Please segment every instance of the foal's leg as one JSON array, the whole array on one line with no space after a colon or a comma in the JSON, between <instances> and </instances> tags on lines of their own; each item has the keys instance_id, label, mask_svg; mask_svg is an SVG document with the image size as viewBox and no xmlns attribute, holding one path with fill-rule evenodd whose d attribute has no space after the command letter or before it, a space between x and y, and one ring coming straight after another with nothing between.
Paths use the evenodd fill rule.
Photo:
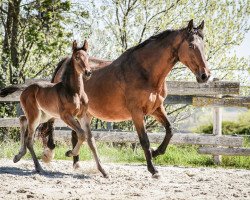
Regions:
<instances>
[{"instance_id":1,"label":"foal's leg","mask_svg":"<svg viewBox=\"0 0 250 200\"><path fill-rule=\"evenodd\" d=\"M87 134L87 141L90 148L94 157L98 170L102 173L104 177L108 177L107 173L106 173L101 164L98 154L94 137L93 136L90 129L90 126L91 118L93 118L86 115L80 120L81 124L81 125L84 130Z\"/></svg>"},{"instance_id":2,"label":"foal's leg","mask_svg":"<svg viewBox=\"0 0 250 200\"><path fill-rule=\"evenodd\" d=\"M16 155L15 156L13 160L14 163L18 162L26 153L27 149L27 143L26 145L27 137L27 120L25 116L23 115L19 117L20 125L20 133L21 147L18 154Z\"/></svg>"},{"instance_id":3,"label":"foal's leg","mask_svg":"<svg viewBox=\"0 0 250 200\"><path fill-rule=\"evenodd\" d=\"M166 133L166 134L163 141L160 145L156 150L152 150L152 155L153 157L157 157L159 155L164 154L171 138L173 135L171 125L168 119L167 120L167 115L165 109L163 105L160 106L162 107L157 108L153 114L152 115L153 117L165 127Z\"/></svg>"},{"instance_id":4,"label":"foal's leg","mask_svg":"<svg viewBox=\"0 0 250 200\"><path fill-rule=\"evenodd\" d=\"M71 139L72 147L74 148L76 145L78 141L77 134L74 130L72 130L71 135L72 136ZM73 165L74 169L78 169L80 167L79 162L79 155L75 156L73 156Z\"/></svg>"},{"instance_id":5,"label":"foal's leg","mask_svg":"<svg viewBox=\"0 0 250 200\"><path fill-rule=\"evenodd\" d=\"M65 155L69 157L79 155L80 148L82 144L86 139L86 135L84 131L81 127L78 121L75 120L73 116L67 113L63 113L61 116L61 118L69 127L75 131L76 131L78 140L77 143L73 149L74 150L71 150L67 151Z\"/></svg>"},{"instance_id":6,"label":"foal's leg","mask_svg":"<svg viewBox=\"0 0 250 200\"><path fill-rule=\"evenodd\" d=\"M133 121L138 134L139 139L146 158L148 171L152 173L153 178L158 178L159 176L158 171L154 166L152 162L152 157L151 153L149 140L146 132L144 120L144 115L142 111L140 110L133 110L132 115L132 119Z\"/></svg>"},{"instance_id":7,"label":"foal's leg","mask_svg":"<svg viewBox=\"0 0 250 200\"><path fill-rule=\"evenodd\" d=\"M33 109L30 107L28 108L32 110L30 110L27 112L28 124L28 130L27 143L27 147L29 150L33 160L35 166L35 170L39 173L40 173L44 172L37 158L33 147L34 143L34 137L35 131L38 126L40 122L41 114L39 110L35 107L33 107Z\"/></svg>"}]
</instances>

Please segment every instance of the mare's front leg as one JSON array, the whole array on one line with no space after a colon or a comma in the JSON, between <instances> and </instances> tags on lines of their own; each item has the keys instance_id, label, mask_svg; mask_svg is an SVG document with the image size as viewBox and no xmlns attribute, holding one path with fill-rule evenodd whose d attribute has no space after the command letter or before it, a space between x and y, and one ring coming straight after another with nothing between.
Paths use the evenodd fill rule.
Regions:
<instances>
[{"instance_id":1,"label":"mare's front leg","mask_svg":"<svg viewBox=\"0 0 250 200\"><path fill-rule=\"evenodd\" d=\"M75 146L72 150L67 151L65 155L69 157L74 156L80 155L79 154L80 148L82 144L86 139L86 135L84 131L81 127L81 126L78 121L76 121L72 115L68 113L62 113L61 118L69 127L75 131L76 131L77 135L77 142Z\"/></svg>"},{"instance_id":2,"label":"mare's front leg","mask_svg":"<svg viewBox=\"0 0 250 200\"><path fill-rule=\"evenodd\" d=\"M144 119L144 115L142 111L138 109L139 110L134 109L131 113L133 122L137 131L140 143L144 152L146 158L148 171L152 174L153 178L158 178L159 176L158 171L154 166L152 162L152 156L150 148L150 143L146 132Z\"/></svg>"},{"instance_id":3,"label":"mare's front leg","mask_svg":"<svg viewBox=\"0 0 250 200\"><path fill-rule=\"evenodd\" d=\"M164 154L172 136L173 136L173 134L172 130L171 125L168 119L167 120L167 115L164 107L162 103L161 107L157 108L153 114L152 112L152 116L165 127L166 133L166 134L162 142L156 150L152 150L152 156L154 157L158 157L156 156L160 155Z\"/></svg>"}]
</instances>

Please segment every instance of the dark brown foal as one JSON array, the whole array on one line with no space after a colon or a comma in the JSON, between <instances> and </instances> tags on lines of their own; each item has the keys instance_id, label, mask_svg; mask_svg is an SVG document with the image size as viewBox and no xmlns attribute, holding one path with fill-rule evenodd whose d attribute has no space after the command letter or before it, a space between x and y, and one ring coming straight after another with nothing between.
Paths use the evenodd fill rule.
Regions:
<instances>
[{"instance_id":1,"label":"dark brown foal","mask_svg":"<svg viewBox=\"0 0 250 200\"><path fill-rule=\"evenodd\" d=\"M83 78L89 79L92 74L88 61L87 49L88 45L86 40L82 48L77 48L77 44L74 40L73 47L73 51L72 56L66 67L66 69L61 82L55 84L46 82L33 84L29 86L21 93L20 100L25 116L20 116L21 130L21 140L22 146L18 154L14 158L14 162L18 162L26 153L26 147L28 148L32 156L35 166L36 172L41 172L43 171L33 149L33 139L35 131L39 124L58 118L62 120L72 129L77 133L77 142L72 150L67 151L66 156L77 156L79 153L80 147L85 140L93 140L89 126L89 121L87 120L88 98L84 90L84 85ZM105 178L108 175L102 167L97 154L96 145L89 146L90 147L94 155L96 162L98 168Z\"/></svg>"}]
</instances>

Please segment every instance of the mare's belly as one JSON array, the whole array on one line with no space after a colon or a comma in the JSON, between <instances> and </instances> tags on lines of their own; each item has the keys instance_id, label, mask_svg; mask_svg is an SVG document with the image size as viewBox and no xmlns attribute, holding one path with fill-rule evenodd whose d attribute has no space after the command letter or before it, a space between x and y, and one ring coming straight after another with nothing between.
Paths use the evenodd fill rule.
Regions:
<instances>
[{"instance_id":1,"label":"mare's belly","mask_svg":"<svg viewBox=\"0 0 250 200\"><path fill-rule=\"evenodd\" d=\"M123 101L108 101L102 100L104 101L98 101L98 99L93 101L91 100L89 101L88 112L93 116L99 119L110 122L118 122L122 121L131 120L131 115L129 111L127 110L126 105L123 104Z\"/></svg>"}]
</instances>

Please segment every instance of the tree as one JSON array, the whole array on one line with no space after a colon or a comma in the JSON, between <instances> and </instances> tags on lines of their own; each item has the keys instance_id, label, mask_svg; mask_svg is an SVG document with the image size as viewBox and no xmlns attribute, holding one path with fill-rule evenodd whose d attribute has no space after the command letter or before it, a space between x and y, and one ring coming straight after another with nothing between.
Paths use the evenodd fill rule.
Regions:
<instances>
[{"instance_id":1,"label":"tree","mask_svg":"<svg viewBox=\"0 0 250 200\"><path fill-rule=\"evenodd\" d=\"M150 36L167 29L177 29L186 25L189 20L193 18L197 24L205 19L205 34L206 54L213 76L222 80L227 79L249 83L248 75L242 76L243 72L248 74L249 66L249 60L245 58L238 58L232 53L232 49L241 43L244 37L245 33L249 31L250 26L249 21L249 16L250 4L249 0L234 1L230 0L226 1L204 0L205 1L177 0L158 0L154 1L146 0L104 0L97 3L93 3L92 15L96 20L92 28L97 30L92 35L93 40L97 45L93 51L99 55L114 59L127 49L138 44ZM167 80L193 80L195 78L187 68L179 63L172 71ZM182 107L189 111L190 107L182 106L172 106L166 107L169 113L174 114L173 119L178 121L186 117L179 113ZM99 54L99 49L103 50ZM128 126L127 122L123 125ZM104 56L103 52L107 53ZM172 112L175 110L179 112ZM153 123L151 120L149 123Z\"/></svg>"}]
</instances>

